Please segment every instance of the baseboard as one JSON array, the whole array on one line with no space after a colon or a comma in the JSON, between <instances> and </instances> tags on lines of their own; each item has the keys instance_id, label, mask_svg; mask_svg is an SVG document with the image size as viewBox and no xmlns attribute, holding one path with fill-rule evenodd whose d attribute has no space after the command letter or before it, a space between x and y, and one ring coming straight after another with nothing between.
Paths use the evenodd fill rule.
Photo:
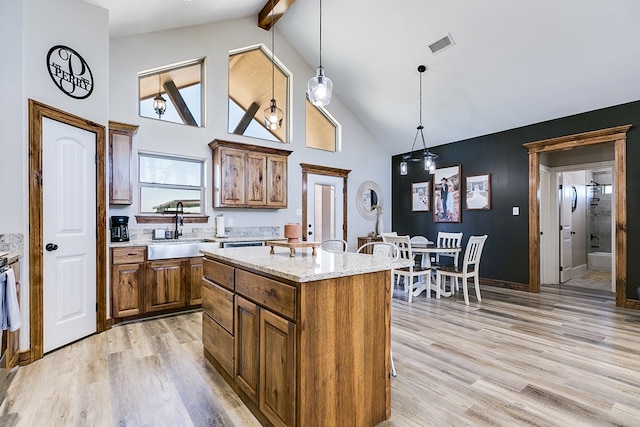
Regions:
<instances>
[{"instance_id":1,"label":"baseboard","mask_svg":"<svg viewBox=\"0 0 640 427\"><path fill-rule=\"evenodd\" d=\"M484 278L480 278L480 284L485 285L499 287L528 292L531 290L528 284L492 279Z\"/></svg>"}]
</instances>

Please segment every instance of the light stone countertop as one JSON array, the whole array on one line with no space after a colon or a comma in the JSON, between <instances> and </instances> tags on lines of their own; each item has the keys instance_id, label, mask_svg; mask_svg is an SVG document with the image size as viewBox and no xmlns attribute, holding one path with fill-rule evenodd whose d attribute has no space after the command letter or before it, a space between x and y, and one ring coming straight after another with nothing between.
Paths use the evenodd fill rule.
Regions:
<instances>
[{"instance_id":1,"label":"light stone countertop","mask_svg":"<svg viewBox=\"0 0 640 427\"><path fill-rule=\"evenodd\" d=\"M410 266L413 262L404 260L395 261L370 255L351 252L340 253L328 252L318 248L316 257L312 256L312 248L296 248L296 253L294 257L290 257L290 249L283 247L274 247L274 254L270 254L271 246L262 247L218 248L211 250L201 251L204 255L217 260L248 268L300 283L381 271Z\"/></svg>"}]
</instances>

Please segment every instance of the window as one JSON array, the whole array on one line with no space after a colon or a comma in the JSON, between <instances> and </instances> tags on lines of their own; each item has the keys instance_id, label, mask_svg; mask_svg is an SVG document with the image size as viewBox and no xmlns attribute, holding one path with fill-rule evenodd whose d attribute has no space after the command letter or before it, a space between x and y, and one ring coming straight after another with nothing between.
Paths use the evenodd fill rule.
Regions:
<instances>
[{"instance_id":1,"label":"window","mask_svg":"<svg viewBox=\"0 0 640 427\"><path fill-rule=\"evenodd\" d=\"M228 91L229 95L228 106L228 133L242 135L279 142L288 142L290 115L288 106L290 94L289 85L291 74L281 62L275 56L272 67L271 51L263 45L258 45L230 52L229 56ZM264 125L264 110L269 107L272 96L272 82L273 84L273 95L278 107L283 111L284 117L282 126L276 130L267 130Z\"/></svg>"},{"instance_id":2,"label":"window","mask_svg":"<svg viewBox=\"0 0 640 427\"><path fill-rule=\"evenodd\" d=\"M330 115L326 109L317 107L311 104L307 97L306 104L306 147L329 151L333 152L340 151L340 135L341 127L334 118Z\"/></svg>"},{"instance_id":3,"label":"window","mask_svg":"<svg viewBox=\"0 0 640 427\"><path fill-rule=\"evenodd\" d=\"M204 160L183 158L147 153L139 153L139 180L140 213L165 213L165 211L175 211L179 200L183 203L185 213L202 214L204 203Z\"/></svg>"},{"instance_id":4,"label":"window","mask_svg":"<svg viewBox=\"0 0 640 427\"><path fill-rule=\"evenodd\" d=\"M194 60L143 72L138 74L139 92L139 116L151 118L198 127L204 126L203 121L203 84L204 58ZM154 109L154 99L160 95L166 102L166 111L159 115Z\"/></svg>"}]
</instances>

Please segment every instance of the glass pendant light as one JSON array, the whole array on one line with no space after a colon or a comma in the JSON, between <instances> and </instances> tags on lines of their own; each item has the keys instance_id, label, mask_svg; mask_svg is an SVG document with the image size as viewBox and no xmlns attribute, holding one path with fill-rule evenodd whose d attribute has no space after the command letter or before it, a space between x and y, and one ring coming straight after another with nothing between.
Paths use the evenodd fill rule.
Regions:
<instances>
[{"instance_id":1,"label":"glass pendant light","mask_svg":"<svg viewBox=\"0 0 640 427\"><path fill-rule=\"evenodd\" d=\"M308 83L307 93L309 100L314 106L323 107L329 104L330 102L332 91L332 82L324 73L324 69L322 66L322 0L320 0L320 31L319 35L320 45L319 53L320 59L316 76L310 79Z\"/></svg>"},{"instance_id":2,"label":"glass pendant light","mask_svg":"<svg viewBox=\"0 0 640 427\"><path fill-rule=\"evenodd\" d=\"M155 98L154 96L153 105L154 110L158 115L159 119L161 119L161 116L165 113L166 109L166 101L161 95L161 76L162 75L158 74L159 88L158 94Z\"/></svg>"},{"instance_id":3,"label":"glass pendant light","mask_svg":"<svg viewBox=\"0 0 640 427\"><path fill-rule=\"evenodd\" d=\"M429 151L426 146L423 130L424 128L422 124L422 73L427 69L423 64L417 67L420 74L420 109L419 124L417 127L417 131L409 154L403 155L400 165L400 175L408 175L408 165L407 161L422 161L424 170L429 172L429 174L434 174L436 167L435 161L438 157L438 155ZM421 158L420 156L414 157L414 149L417 139L420 134L423 148Z\"/></svg>"},{"instance_id":4,"label":"glass pendant light","mask_svg":"<svg viewBox=\"0 0 640 427\"><path fill-rule=\"evenodd\" d=\"M281 127L283 119L283 111L277 107L274 93L275 83L275 75L274 52L275 52L274 41L275 26L274 21L274 3L273 0L271 2L271 23L272 47L271 51L272 73L272 97L270 101L270 106L264 110L264 121L266 129L273 131L278 129Z\"/></svg>"}]
</instances>

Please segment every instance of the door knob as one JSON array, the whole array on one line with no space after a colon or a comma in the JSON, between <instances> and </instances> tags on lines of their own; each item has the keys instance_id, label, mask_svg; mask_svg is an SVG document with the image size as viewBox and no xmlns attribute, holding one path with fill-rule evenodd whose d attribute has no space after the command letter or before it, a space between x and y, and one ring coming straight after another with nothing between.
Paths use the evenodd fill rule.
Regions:
<instances>
[{"instance_id":1,"label":"door knob","mask_svg":"<svg viewBox=\"0 0 640 427\"><path fill-rule=\"evenodd\" d=\"M53 243L48 243L47 245L46 243L45 249L48 251L54 251L58 249L58 245L57 245Z\"/></svg>"}]
</instances>

